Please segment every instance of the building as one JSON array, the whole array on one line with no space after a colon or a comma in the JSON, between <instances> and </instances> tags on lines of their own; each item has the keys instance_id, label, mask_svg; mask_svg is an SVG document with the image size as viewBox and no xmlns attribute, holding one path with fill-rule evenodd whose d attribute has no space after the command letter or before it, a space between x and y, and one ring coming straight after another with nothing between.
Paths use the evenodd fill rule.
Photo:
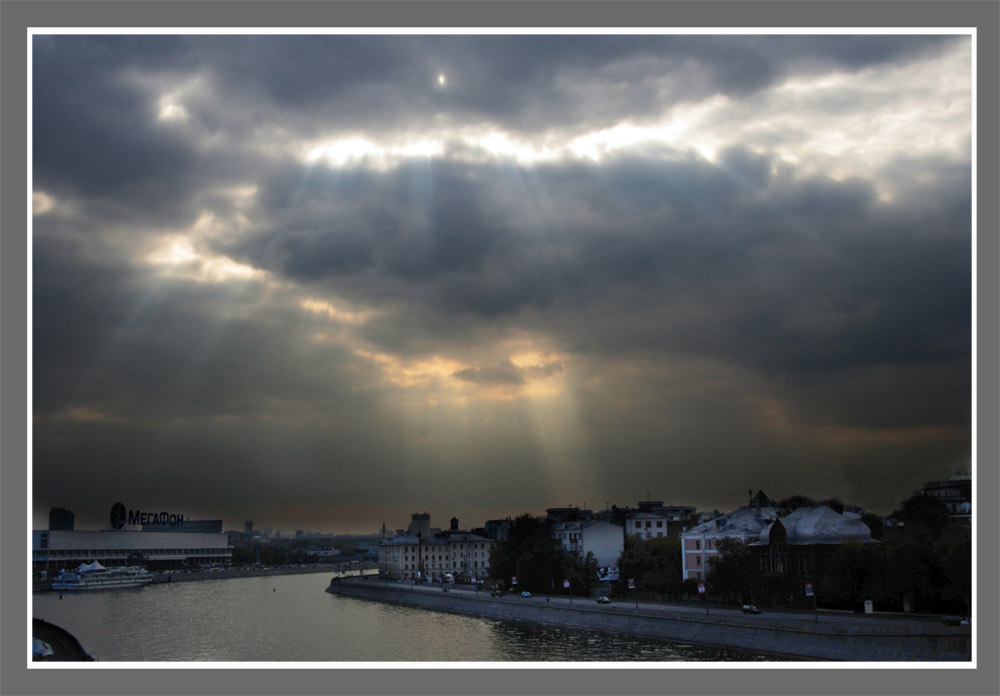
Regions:
<instances>
[{"instance_id":1,"label":"building","mask_svg":"<svg viewBox=\"0 0 1000 696\"><path fill-rule=\"evenodd\" d=\"M143 525L140 531L147 532L164 532L187 533L221 533L223 525L222 520L196 520L184 519L182 524L173 526L167 525L153 525L151 524Z\"/></svg>"},{"instance_id":2,"label":"building","mask_svg":"<svg viewBox=\"0 0 1000 696\"><path fill-rule=\"evenodd\" d=\"M947 508L951 517L958 518L971 519L972 491L972 478L970 473L957 473L947 478L929 481L919 490L922 495L932 497L942 502Z\"/></svg>"},{"instance_id":3,"label":"building","mask_svg":"<svg viewBox=\"0 0 1000 696\"><path fill-rule=\"evenodd\" d=\"M232 550L228 535L221 533L221 521L188 521L184 515L165 512L147 512L139 509L129 510L121 503L115 503L111 509L108 526L104 530L91 531L53 528L50 513L50 529L32 531L32 569L49 571L73 567L96 560L108 567L130 563L140 563L152 569L178 568L209 564L231 564ZM218 531L200 531L206 523Z\"/></svg>"},{"instance_id":4,"label":"building","mask_svg":"<svg viewBox=\"0 0 1000 696\"><path fill-rule=\"evenodd\" d=\"M576 554L580 560L584 560L588 553L593 553L600 568L616 567L624 549L624 531L622 527L600 519L590 519L555 523L552 527L552 535L560 542L566 550Z\"/></svg>"},{"instance_id":5,"label":"building","mask_svg":"<svg viewBox=\"0 0 1000 696\"><path fill-rule=\"evenodd\" d=\"M379 565L380 575L414 580L426 578L437 580L450 576L457 579L470 580L474 577L481 580L488 573L490 552L496 541L458 529L458 519L452 518L451 527L448 531L426 536L422 534L406 534L383 540L379 543ZM426 518L419 521L429 526L429 514Z\"/></svg>"},{"instance_id":6,"label":"building","mask_svg":"<svg viewBox=\"0 0 1000 696\"><path fill-rule=\"evenodd\" d=\"M661 537L677 538L684 530L685 525L696 515L696 508L692 506L664 505L662 501L647 501L639 501L637 511L628 511L625 517L625 527L626 533L639 538L646 539Z\"/></svg>"},{"instance_id":7,"label":"building","mask_svg":"<svg viewBox=\"0 0 1000 696\"><path fill-rule=\"evenodd\" d=\"M664 516L657 513L642 511L632 513L628 516L625 529L626 533L641 539L647 539L668 536L668 519Z\"/></svg>"},{"instance_id":8,"label":"building","mask_svg":"<svg viewBox=\"0 0 1000 696\"><path fill-rule=\"evenodd\" d=\"M511 520L509 518L501 520L489 520L484 523L484 536L495 541L506 541L511 524Z\"/></svg>"},{"instance_id":9,"label":"building","mask_svg":"<svg viewBox=\"0 0 1000 696\"><path fill-rule=\"evenodd\" d=\"M778 518L778 509L774 504L760 489L746 506L740 507L729 514L719 516L695 526L680 535L682 542L682 579L704 580L710 558L718 554L718 542L724 539L735 539L748 544L759 540L760 534L772 522Z\"/></svg>"},{"instance_id":10,"label":"building","mask_svg":"<svg viewBox=\"0 0 1000 696\"><path fill-rule=\"evenodd\" d=\"M558 523L592 519L594 512L589 509L583 509L573 506L555 507L546 509L546 518L554 523Z\"/></svg>"},{"instance_id":11,"label":"building","mask_svg":"<svg viewBox=\"0 0 1000 696\"><path fill-rule=\"evenodd\" d=\"M771 604L783 604L787 598L792 605L806 598L806 585L824 576L834 555L844 543L873 543L869 527L857 517L841 514L825 504L798 508L787 515L769 523L749 546L752 558L750 583L755 600Z\"/></svg>"},{"instance_id":12,"label":"building","mask_svg":"<svg viewBox=\"0 0 1000 696\"><path fill-rule=\"evenodd\" d=\"M429 513L424 512L422 513L413 513L411 516L411 522L407 530L407 535L419 535L428 536L430 533L430 517Z\"/></svg>"},{"instance_id":13,"label":"building","mask_svg":"<svg viewBox=\"0 0 1000 696\"><path fill-rule=\"evenodd\" d=\"M153 569L192 567L204 564L230 564L232 559L232 549L226 534L214 534L183 532L153 532L110 530L93 531L71 530L34 530L32 537L32 555L33 569L50 571L78 566L95 560L108 567L124 565L131 559Z\"/></svg>"}]
</instances>

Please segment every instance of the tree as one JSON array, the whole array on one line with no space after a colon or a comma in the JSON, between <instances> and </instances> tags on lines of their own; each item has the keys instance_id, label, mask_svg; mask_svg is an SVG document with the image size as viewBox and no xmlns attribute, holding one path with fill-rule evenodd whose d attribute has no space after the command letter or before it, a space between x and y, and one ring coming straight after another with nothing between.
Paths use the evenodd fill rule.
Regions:
<instances>
[{"instance_id":1,"label":"tree","mask_svg":"<svg viewBox=\"0 0 1000 696\"><path fill-rule=\"evenodd\" d=\"M749 547L745 542L737 539L724 538L717 542L718 554L708 560L707 581L717 593L725 594L728 598L747 599L751 592L749 579L751 575L752 559Z\"/></svg>"},{"instance_id":2,"label":"tree","mask_svg":"<svg viewBox=\"0 0 1000 696\"><path fill-rule=\"evenodd\" d=\"M537 519L529 513L524 513L515 519L509 528L507 539L494 545L490 553L490 574L491 584L509 585L513 576L518 577L518 588L531 591L552 591L558 578L561 588L564 550L560 542L552 536L551 523Z\"/></svg>"},{"instance_id":3,"label":"tree","mask_svg":"<svg viewBox=\"0 0 1000 696\"><path fill-rule=\"evenodd\" d=\"M617 589L622 592L627 591L627 582L629 578L635 579L638 587L644 591L659 593L680 591L682 562L680 540L666 537L643 539L628 534L625 539L624 549L618 563L620 580Z\"/></svg>"},{"instance_id":4,"label":"tree","mask_svg":"<svg viewBox=\"0 0 1000 696\"><path fill-rule=\"evenodd\" d=\"M817 503L812 499L804 495L796 494L778 501L775 505L779 510L779 515L783 516L800 507L814 506Z\"/></svg>"},{"instance_id":5,"label":"tree","mask_svg":"<svg viewBox=\"0 0 1000 696\"><path fill-rule=\"evenodd\" d=\"M561 566L562 578L570 580L570 591L574 594L588 594L596 586L599 567L593 552L587 552L586 556L582 561L574 552L564 552ZM557 588L562 589L561 581L556 581Z\"/></svg>"},{"instance_id":6,"label":"tree","mask_svg":"<svg viewBox=\"0 0 1000 696\"><path fill-rule=\"evenodd\" d=\"M887 598L887 585L889 570L884 548L880 544L858 543L843 543L832 558L825 575L819 582L819 589L824 601L848 603L857 606L867 599L878 601Z\"/></svg>"},{"instance_id":7,"label":"tree","mask_svg":"<svg viewBox=\"0 0 1000 696\"><path fill-rule=\"evenodd\" d=\"M946 529L951 521L947 506L936 498L917 493L901 503L901 508L892 513L892 517L904 527L903 533L909 536L920 536L927 542L934 542Z\"/></svg>"},{"instance_id":8,"label":"tree","mask_svg":"<svg viewBox=\"0 0 1000 696\"><path fill-rule=\"evenodd\" d=\"M971 535L971 527L961 522L955 522L942 534L935 545L935 553L944 571L945 582L941 590L942 599L957 609L959 607L963 608L965 613L969 614L971 597L971 562L972 558Z\"/></svg>"},{"instance_id":9,"label":"tree","mask_svg":"<svg viewBox=\"0 0 1000 696\"><path fill-rule=\"evenodd\" d=\"M871 532L871 539L880 540L883 534L884 524L882 517L874 513L869 512L865 512L861 519L868 527Z\"/></svg>"}]
</instances>

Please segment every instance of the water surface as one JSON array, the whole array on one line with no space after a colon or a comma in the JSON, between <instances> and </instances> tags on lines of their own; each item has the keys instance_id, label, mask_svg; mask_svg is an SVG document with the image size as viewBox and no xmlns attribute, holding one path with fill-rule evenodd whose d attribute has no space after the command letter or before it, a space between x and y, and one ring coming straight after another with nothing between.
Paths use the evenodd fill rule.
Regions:
<instances>
[{"instance_id":1,"label":"water surface","mask_svg":"<svg viewBox=\"0 0 1000 696\"><path fill-rule=\"evenodd\" d=\"M141 588L75 594L50 592L33 594L33 615L56 624L75 634L87 651L100 661L323 662L363 662L624 661L751 661L779 659L774 656L733 649L708 647L601 632L449 614L332 595L324 591L330 580L329 572L312 574L225 579L152 585Z\"/></svg>"}]
</instances>

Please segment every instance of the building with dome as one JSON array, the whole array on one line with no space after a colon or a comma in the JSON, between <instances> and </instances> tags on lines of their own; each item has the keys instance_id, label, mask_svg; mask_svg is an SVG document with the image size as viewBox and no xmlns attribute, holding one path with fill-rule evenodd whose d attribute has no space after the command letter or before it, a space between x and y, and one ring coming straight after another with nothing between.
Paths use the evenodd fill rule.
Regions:
<instances>
[{"instance_id":1,"label":"building with dome","mask_svg":"<svg viewBox=\"0 0 1000 696\"><path fill-rule=\"evenodd\" d=\"M792 604L807 596L806 587L825 575L834 556L844 543L874 544L869 527L857 517L842 514L825 505L799 507L787 515L770 521L749 545L752 558L750 579L756 601L781 605L787 600Z\"/></svg>"}]
</instances>

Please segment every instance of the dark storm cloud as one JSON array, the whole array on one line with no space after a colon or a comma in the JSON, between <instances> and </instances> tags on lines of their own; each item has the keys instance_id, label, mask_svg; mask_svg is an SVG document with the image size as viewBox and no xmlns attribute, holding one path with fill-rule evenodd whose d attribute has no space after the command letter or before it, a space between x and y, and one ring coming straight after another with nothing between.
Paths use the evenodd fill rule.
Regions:
<instances>
[{"instance_id":1,"label":"dark storm cloud","mask_svg":"<svg viewBox=\"0 0 1000 696\"><path fill-rule=\"evenodd\" d=\"M724 153L717 167L702 160L673 163L625 160L604 166L599 180L588 167L542 167L535 173L543 190L569 192L568 199L585 213L583 223L566 220L546 234L512 224L520 212L502 208L504 175L490 166L437 167L428 175L442 194L431 198L418 216L406 216L407 201L397 194L407 173L368 174L370 185L322 188L325 201L304 200L289 214L299 218L303 208L330 225L316 232L281 232L282 206L263 215L278 222L278 230L262 229L257 237L225 251L304 282L336 278L336 287L358 301L383 295L389 287L409 304L488 317L547 307L558 295L560 312L602 302L608 292L646 293L657 302L633 309L640 316L682 307L685 299L697 297L710 313L698 319L705 328L668 340L643 322L592 340L609 341L616 351L628 343L683 347L693 351L722 350L729 358L794 369L824 369L885 361L949 358L968 350L966 327L969 285L968 178L955 180L951 187L933 186L937 210L911 212L927 189L895 204L878 203L868 182L817 178L771 182L767 160L736 150ZM720 338L742 335L739 349ZM372 288L371 268L382 286Z\"/></svg>"},{"instance_id":2,"label":"dark storm cloud","mask_svg":"<svg viewBox=\"0 0 1000 696\"><path fill-rule=\"evenodd\" d=\"M521 508L526 487L541 501L552 436L529 411L513 409L493 421L473 405L462 414L469 430L449 430L429 416L444 406L427 407L413 423L392 410L403 400L379 361L460 356L440 379L445 385L513 391L545 379L570 383L598 482L625 505L650 481L664 481L712 506L713 483L745 474L755 488L772 479L823 498L826 490L864 493L885 469L930 477L939 460L966 457L967 447L953 435L970 420L970 167L966 157L900 151L877 168L847 178L807 171L762 148L726 146L711 161L680 144L626 148L595 163L573 158L521 166L450 141L442 154L379 169L301 162L294 146L316 137L483 125L530 135L568 129L573 135L719 95L749 102L784 79L896 65L953 48L952 37L353 37L39 37L34 44L34 184L55 206L35 218L33 248L34 473L38 504L68 505L89 484L125 498L157 495L214 513L224 493L245 502L224 512L236 519L264 506L348 505L376 499L403 508L472 499L487 484L495 507ZM258 270L250 279L195 280L148 262L150 252L180 233L197 239L198 249ZM558 356L528 366L501 353L509 336L544 337ZM829 114L847 113L863 91L847 87L812 96L811 106ZM306 296L373 313L354 324L302 308ZM183 120L160 119L162 100L176 93ZM808 128L772 124L774 143L800 137ZM208 214L215 229L191 232L194 221Z\"/></svg>"},{"instance_id":3,"label":"dark storm cloud","mask_svg":"<svg viewBox=\"0 0 1000 696\"><path fill-rule=\"evenodd\" d=\"M255 37L59 37L36 37L33 55L33 124L36 185L58 191L71 187L84 194L142 200L141 206L178 204L204 180L241 171L226 164L258 139L262 127L277 126L307 137L325 132L428 126L445 111L451 127L488 120L498 125L533 130L615 123L621 118L658 114L667 104L726 92L736 96L761 89L790 74L861 69L937 50L953 43L952 37L684 37L349 36ZM205 140L224 137L229 148L214 148L208 158L187 133L157 122L158 98L195 78L202 84L183 100L193 129ZM462 90L431 90L438 72L461 84ZM665 74L683 74L685 79L663 84Z\"/></svg>"}]
</instances>

